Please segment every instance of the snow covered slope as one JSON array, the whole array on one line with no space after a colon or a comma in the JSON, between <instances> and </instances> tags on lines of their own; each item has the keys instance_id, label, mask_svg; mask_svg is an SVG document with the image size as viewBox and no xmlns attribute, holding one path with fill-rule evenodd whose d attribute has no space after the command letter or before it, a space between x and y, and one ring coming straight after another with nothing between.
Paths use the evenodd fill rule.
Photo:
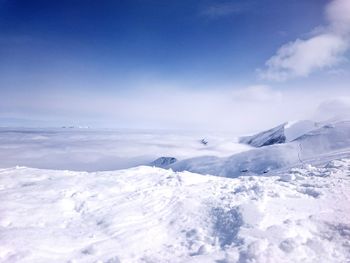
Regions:
<instances>
[{"instance_id":1,"label":"snow covered slope","mask_svg":"<svg viewBox=\"0 0 350 263\"><path fill-rule=\"evenodd\" d=\"M312 121L304 120L305 121L289 122L285 123L269 130L259 133L255 135L242 137L240 138L240 142L243 143L248 144L255 147L261 147L275 144L279 144L292 141L301 136L317 128L319 128L317 123Z\"/></svg>"},{"instance_id":2,"label":"snow covered slope","mask_svg":"<svg viewBox=\"0 0 350 263\"><path fill-rule=\"evenodd\" d=\"M168 167L178 171L189 171L197 173L215 175L227 177L235 177L246 174L261 174L288 166L302 165L304 162L308 162L312 159L320 158L324 155L330 155L339 154L350 149L350 121L344 121L326 125L312 131L288 143L267 146L236 154L226 158L221 158L213 156L199 157L180 161Z\"/></svg>"},{"instance_id":3,"label":"snow covered slope","mask_svg":"<svg viewBox=\"0 0 350 263\"><path fill-rule=\"evenodd\" d=\"M271 129L251 136L243 137L240 138L240 142L243 143L248 144L255 147L261 147L276 144L285 143L286 141L286 137L284 133L284 131L286 123L281 125L280 125Z\"/></svg>"},{"instance_id":4,"label":"snow covered slope","mask_svg":"<svg viewBox=\"0 0 350 263\"><path fill-rule=\"evenodd\" d=\"M88 262L114 263L121 262L253 262L257 263L274 262L321 262L350 262L350 154L347 159L334 160L316 167L305 165L303 169L296 168L267 177L244 176L234 179L196 174L185 172L179 173L158 168L140 167L120 171L96 173L43 170L20 167L0 170L0 262L9 263L19 262L23 263Z\"/></svg>"},{"instance_id":5,"label":"snow covered slope","mask_svg":"<svg viewBox=\"0 0 350 263\"><path fill-rule=\"evenodd\" d=\"M284 126L284 133L286 137L286 142L290 142L311 131L319 128L323 126L324 124L308 120L301 120L303 121L289 122Z\"/></svg>"}]
</instances>

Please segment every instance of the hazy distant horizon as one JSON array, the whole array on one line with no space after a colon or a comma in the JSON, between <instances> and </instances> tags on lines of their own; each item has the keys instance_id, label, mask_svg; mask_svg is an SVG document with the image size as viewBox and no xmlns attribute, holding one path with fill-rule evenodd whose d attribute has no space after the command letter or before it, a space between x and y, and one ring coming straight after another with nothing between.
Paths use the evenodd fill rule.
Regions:
<instances>
[{"instance_id":1,"label":"hazy distant horizon","mask_svg":"<svg viewBox=\"0 0 350 263\"><path fill-rule=\"evenodd\" d=\"M218 130L244 133L267 128L289 120L313 118L320 104L333 99L349 97L350 70L349 57L350 40L349 2L345 0L300 0L285 2L276 0L250 1L210 0L165 2L161 1L88 1L54 1L35 0L30 2L21 0L0 1L0 89L1 93L0 110L0 125L33 126L51 126L76 125L109 128Z\"/></svg>"}]
</instances>

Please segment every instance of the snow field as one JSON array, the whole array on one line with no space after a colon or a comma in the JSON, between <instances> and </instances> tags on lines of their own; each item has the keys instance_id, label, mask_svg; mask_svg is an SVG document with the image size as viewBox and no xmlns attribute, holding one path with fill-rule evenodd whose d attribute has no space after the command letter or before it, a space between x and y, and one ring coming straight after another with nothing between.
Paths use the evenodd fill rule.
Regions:
<instances>
[{"instance_id":1,"label":"snow field","mask_svg":"<svg viewBox=\"0 0 350 263\"><path fill-rule=\"evenodd\" d=\"M348 262L350 258L350 157L328 162L316 167L309 165L275 173L268 177L244 176L233 179L195 174L188 172L177 172L144 166L111 172L81 172L42 170L20 167L0 170L0 262L98 262L105 263L130 262Z\"/></svg>"}]
</instances>

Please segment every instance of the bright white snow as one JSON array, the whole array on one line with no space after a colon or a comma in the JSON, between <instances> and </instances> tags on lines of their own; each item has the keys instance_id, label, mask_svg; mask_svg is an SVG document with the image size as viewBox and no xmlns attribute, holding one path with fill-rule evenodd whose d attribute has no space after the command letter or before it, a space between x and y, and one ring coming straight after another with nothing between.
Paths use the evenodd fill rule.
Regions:
<instances>
[{"instance_id":1,"label":"bright white snow","mask_svg":"<svg viewBox=\"0 0 350 263\"><path fill-rule=\"evenodd\" d=\"M237 144L236 138L181 134L78 130L0 129L0 199L0 262L42 263L47 262L59 263L178 262L250 263L281 262L350 262L350 121L337 121L323 123L299 122L258 134L254 139L258 142L274 141L285 136L285 143L257 148ZM144 166L115 171L93 172L100 169L114 169L139 163L146 164L162 156L167 158L158 159L162 165L175 170ZM41 168L62 169L58 170L44 170L18 166L13 168L16 164ZM84 169L92 172L68 171L63 169ZM201 143L202 139L209 142L205 145ZM170 157L180 158L177 162Z\"/></svg>"},{"instance_id":2,"label":"bright white snow","mask_svg":"<svg viewBox=\"0 0 350 263\"><path fill-rule=\"evenodd\" d=\"M317 262L350 262L350 158L324 162L317 167L309 165L275 173L268 177L246 176L233 179L160 169L145 166L112 172L80 172L43 170L20 167L0 170L0 262L71 262L101 262L105 263L128 262Z\"/></svg>"}]
</instances>

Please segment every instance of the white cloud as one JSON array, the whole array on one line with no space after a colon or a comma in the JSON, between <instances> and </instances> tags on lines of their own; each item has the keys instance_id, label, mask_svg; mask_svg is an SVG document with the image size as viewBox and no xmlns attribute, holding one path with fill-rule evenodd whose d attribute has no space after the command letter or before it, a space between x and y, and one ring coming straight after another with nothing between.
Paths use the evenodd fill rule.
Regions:
<instances>
[{"instance_id":1,"label":"white cloud","mask_svg":"<svg viewBox=\"0 0 350 263\"><path fill-rule=\"evenodd\" d=\"M285 80L294 77L305 77L316 70L334 66L339 64L343 59L342 55L349 47L348 43L343 38L333 34L321 34L307 40L303 40L297 39L296 41L283 45L277 52L277 53L266 62L267 69L259 73L262 78L272 80Z\"/></svg>"},{"instance_id":2,"label":"white cloud","mask_svg":"<svg viewBox=\"0 0 350 263\"><path fill-rule=\"evenodd\" d=\"M348 0L334 0L327 6L326 10L326 14L328 19L330 23L331 29L332 30L337 33L342 35L350 33L350 1Z\"/></svg>"},{"instance_id":3,"label":"white cloud","mask_svg":"<svg viewBox=\"0 0 350 263\"><path fill-rule=\"evenodd\" d=\"M328 99L320 103L314 116L315 119L319 120L338 119L342 120L346 119L350 120L350 97L347 97L343 96L341 97L340 97Z\"/></svg>"},{"instance_id":4,"label":"white cloud","mask_svg":"<svg viewBox=\"0 0 350 263\"><path fill-rule=\"evenodd\" d=\"M329 22L329 26L308 39L298 39L284 45L277 50L276 54L269 59L265 64L266 68L263 70L259 70L260 77L264 79L271 80L281 81L292 78L299 77L306 77L315 71L336 66L341 62L345 60L345 54L350 46L349 42L350 24L350 0L333 0L326 8L326 14Z\"/></svg>"}]
</instances>

